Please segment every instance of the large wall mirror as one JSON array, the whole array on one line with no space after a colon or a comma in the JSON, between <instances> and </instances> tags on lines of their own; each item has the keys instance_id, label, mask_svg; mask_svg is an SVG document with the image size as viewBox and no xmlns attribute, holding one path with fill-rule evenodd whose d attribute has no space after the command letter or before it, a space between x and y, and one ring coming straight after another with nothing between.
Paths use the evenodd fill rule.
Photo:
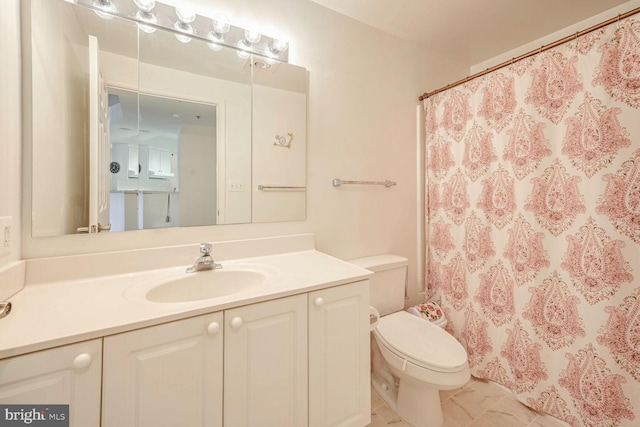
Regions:
<instances>
[{"instance_id":1,"label":"large wall mirror","mask_svg":"<svg viewBox=\"0 0 640 427\"><path fill-rule=\"evenodd\" d=\"M212 44L197 38L179 40L173 32L157 28L153 31L121 17L99 15L93 10L62 0L31 0L22 2L24 39L32 42L24 50L25 87L26 121L25 143L31 143L32 163L31 227L34 238L84 232L116 232L142 229L299 220L306 218L306 131L307 73L304 68L251 55L239 55L235 49Z\"/></svg>"}]
</instances>

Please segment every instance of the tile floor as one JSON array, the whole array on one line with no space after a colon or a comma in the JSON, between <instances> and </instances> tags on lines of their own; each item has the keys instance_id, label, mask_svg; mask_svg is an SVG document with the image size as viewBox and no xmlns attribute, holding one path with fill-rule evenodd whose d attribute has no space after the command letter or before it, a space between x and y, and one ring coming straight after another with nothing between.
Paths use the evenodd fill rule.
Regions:
<instances>
[{"instance_id":1,"label":"tile floor","mask_svg":"<svg viewBox=\"0 0 640 427\"><path fill-rule=\"evenodd\" d=\"M443 427L563 427L566 425L551 417L535 412L519 402L510 393L491 383L481 380L472 378L465 386L459 389L440 392L445 421ZM371 422L368 427L410 427L410 425L399 418L372 389Z\"/></svg>"}]
</instances>

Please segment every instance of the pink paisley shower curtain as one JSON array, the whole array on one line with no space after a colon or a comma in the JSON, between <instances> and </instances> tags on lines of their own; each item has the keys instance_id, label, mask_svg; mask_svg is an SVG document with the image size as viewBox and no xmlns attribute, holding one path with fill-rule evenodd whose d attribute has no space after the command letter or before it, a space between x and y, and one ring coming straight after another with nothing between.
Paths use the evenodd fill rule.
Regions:
<instances>
[{"instance_id":1,"label":"pink paisley shower curtain","mask_svg":"<svg viewBox=\"0 0 640 427\"><path fill-rule=\"evenodd\" d=\"M424 103L427 146L426 176L427 224L427 297L441 302L449 320L448 330L467 348L472 374L508 387L525 404L575 426L640 426L640 19L638 14L428 98Z\"/></svg>"}]
</instances>

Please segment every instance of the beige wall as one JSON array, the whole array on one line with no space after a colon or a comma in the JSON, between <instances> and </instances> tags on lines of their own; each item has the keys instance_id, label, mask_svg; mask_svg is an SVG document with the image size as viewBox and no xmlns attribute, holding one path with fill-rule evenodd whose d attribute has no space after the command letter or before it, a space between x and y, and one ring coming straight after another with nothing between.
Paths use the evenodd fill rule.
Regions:
<instances>
[{"instance_id":1,"label":"beige wall","mask_svg":"<svg viewBox=\"0 0 640 427\"><path fill-rule=\"evenodd\" d=\"M417 136L420 127L416 112L419 94L428 88L438 87L467 74L468 65L454 62L304 0L224 0L216 3L200 0L204 12L211 14L219 9L225 10L239 26L263 22L288 34L291 41L290 62L309 69L309 92L307 134L307 219L303 221L139 231L104 235L73 235L44 238L32 238L29 230L23 229L23 258L105 251L208 241L216 241L311 232L316 233L317 249L343 259L390 252L408 257L410 261L409 282L412 296L416 299L422 268L420 198L422 193L419 164L422 154ZM378 180L391 179L399 184L395 187L354 187L332 188L332 178ZM3 12L0 40L10 36L16 18ZM15 194L18 181L14 179L0 184ZM20 201L14 196L9 199L10 208L18 215ZM7 140L16 151L20 143L18 134ZM10 108L16 108L19 99L15 96L9 99ZM18 0L2 0L3 8ZM7 166L4 156L0 161L0 171Z\"/></svg>"},{"instance_id":2,"label":"beige wall","mask_svg":"<svg viewBox=\"0 0 640 427\"><path fill-rule=\"evenodd\" d=\"M217 165L216 138L216 130L213 126L182 125L180 131L180 164L179 168L180 174L180 224L187 226L216 223L217 215L217 192L218 187L216 169L210 165Z\"/></svg>"},{"instance_id":3,"label":"beige wall","mask_svg":"<svg viewBox=\"0 0 640 427\"><path fill-rule=\"evenodd\" d=\"M306 210L306 191L297 189L289 190L259 190L257 185L273 186L306 187L306 111L307 99L306 94L287 90L259 85L253 85L253 127L252 207L252 223L271 222L275 219L300 220L305 218ZM273 144L276 135L288 137L288 133L292 134L290 145L286 147Z\"/></svg>"},{"instance_id":4,"label":"beige wall","mask_svg":"<svg viewBox=\"0 0 640 427\"><path fill-rule=\"evenodd\" d=\"M21 195L21 136L20 111L21 105L20 78L20 59L18 18L19 14L17 0L0 2L0 65L0 120L0 217L10 217L12 224L11 254L0 257L0 269L21 259L20 229Z\"/></svg>"},{"instance_id":5,"label":"beige wall","mask_svg":"<svg viewBox=\"0 0 640 427\"><path fill-rule=\"evenodd\" d=\"M40 236L52 236L71 233L88 223L87 177L83 169L68 166L88 161L88 154L85 150L85 124L80 118L87 116L85 98L88 82L86 64L79 60L78 54L87 55L86 44L76 20L63 2L44 2L39 6L48 9L37 15L49 17L32 23L33 44L25 47L25 52L32 52L32 68L39 71L33 74L33 79L24 78L26 84L30 83L36 96L33 111L33 140L38 142L33 152L33 180L38 183L33 189L34 213L31 218L34 225L34 233ZM65 28L66 36L59 30L59 26Z\"/></svg>"}]
</instances>

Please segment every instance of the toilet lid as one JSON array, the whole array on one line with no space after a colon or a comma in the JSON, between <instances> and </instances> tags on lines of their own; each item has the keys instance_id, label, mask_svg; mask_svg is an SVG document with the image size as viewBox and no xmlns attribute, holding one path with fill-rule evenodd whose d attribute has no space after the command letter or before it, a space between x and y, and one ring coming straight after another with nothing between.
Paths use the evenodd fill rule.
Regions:
<instances>
[{"instance_id":1,"label":"toilet lid","mask_svg":"<svg viewBox=\"0 0 640 427\"><path fill-rule=\"evenodd\" d=\"M395 349L404 359L410 359L416 364L431 369L446 372L458 371L467 364L467 355L465 350L455 338L443 329L425 320L404 311L400 311L386 316L381 317L375 331L379 338L383 339L390 349Z\"/></svg>"}]
</instances>

